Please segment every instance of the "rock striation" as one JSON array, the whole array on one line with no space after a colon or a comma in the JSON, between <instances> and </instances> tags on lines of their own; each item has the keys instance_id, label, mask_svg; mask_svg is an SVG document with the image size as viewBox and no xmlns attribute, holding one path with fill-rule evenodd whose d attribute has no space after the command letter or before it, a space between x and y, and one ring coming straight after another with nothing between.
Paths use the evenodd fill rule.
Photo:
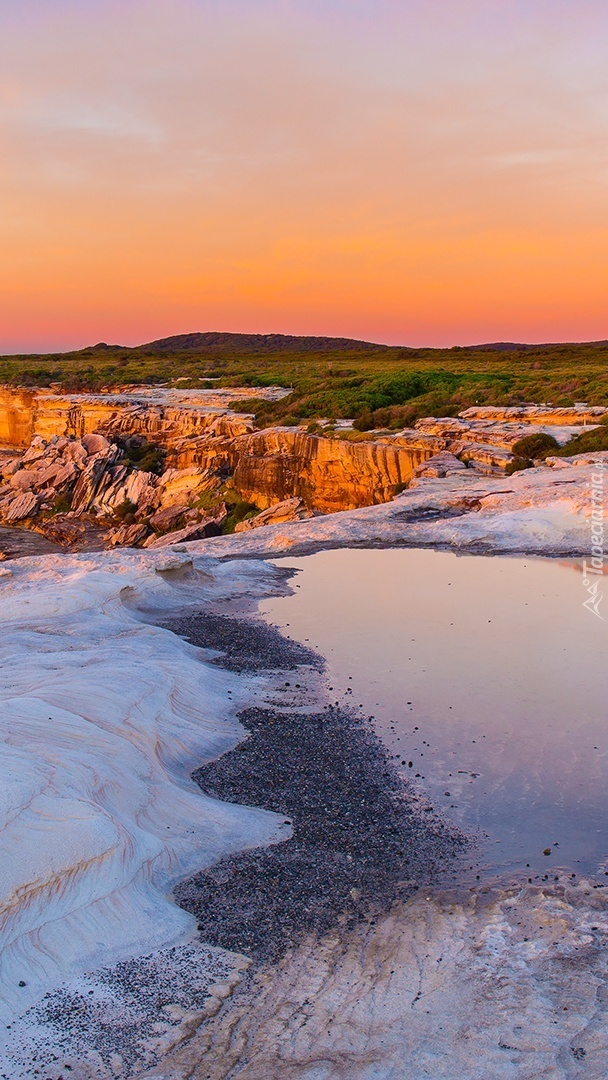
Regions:
<instances>
[{"instance_id":1,"label":"rock striation","mask_svg":"<svg viewBox=\"0 0 608 1080\"><path fill-rule=\"evenodd\" d=\"M205 471L168 469L159 476L133 466L118 445L96 432L80 439L55 436L48 441L37 435L24 455L0 460L0 522L9 525L26 522L56 541L68 545L80 544L87 533L87 525L105 528L105 541L110 546L139 544L149 536L153 540L164 533L185 529L192 540L219 534L227 509L220 503L212 516L196 505L203 493L219 483Z\"/></svg>"},{"instance_id":2,"label":"rock striation","mask_svg":"<svg viewBox=\"0 0 608 1080\"><path fill-rule=\"evenodd\" d=\"M105 524L108 545L154 544L162 535L183 541L202 538L223 525L222 506L227 482L234 495L264 513L238 527L244 532L261 525L303 518L305 512L333 513L387 502L422 475L439 477L469 468L476 475L502 475L513 456L513 444L525 435L549 431L562 446L587 426L598 423L608 411L601 407L558 409L542 406L467 409L457 417L421 418L411 430L357 434L341 429L335 433L310 433L302 426L255 429L255 416L230 410L236 399L283 396L289 392L280 388L235 388L198 391L135 387L119 394L59 394L0 388L0 441L24 451L20 456L0 454L0 524L32 523L59 543L82 544L85 521ZM160 476L139 467L129 457L129 447L145 442L159 451L166 465Z\"/></svg>"}]
</instances>

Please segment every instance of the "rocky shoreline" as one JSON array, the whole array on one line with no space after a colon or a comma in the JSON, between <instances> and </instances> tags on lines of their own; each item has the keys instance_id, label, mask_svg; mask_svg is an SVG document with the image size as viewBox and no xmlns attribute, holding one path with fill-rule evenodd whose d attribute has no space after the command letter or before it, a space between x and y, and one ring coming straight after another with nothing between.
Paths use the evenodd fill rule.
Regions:
<instances>
[{"instance_id":1,"label":"rocky shoreline","mask_svg":"<svg viewBox=\"0 0 608 1080\"><path fill-rule=\"evenodd\" d=\"M255 619L244 620L204 614L165 624L197 646L224 649L218 661L233 672L280 670L291 699L289 708L252 707L238 714L249 736L232 750L196 770L193 777L206 795L225 801L261 807L284 815L293 828L293 837L277 845L240 853L220 861L176 888L177 902L200 920L199 928L204 942L272 962L311 932L322 934L340 923L351 926L442 878L468 848L468 839L446 825L404 780L369 722L353 709L320 700L326 693L311 684L311 675L323 665L322 658Z\"/></svg>"}]
</instances>

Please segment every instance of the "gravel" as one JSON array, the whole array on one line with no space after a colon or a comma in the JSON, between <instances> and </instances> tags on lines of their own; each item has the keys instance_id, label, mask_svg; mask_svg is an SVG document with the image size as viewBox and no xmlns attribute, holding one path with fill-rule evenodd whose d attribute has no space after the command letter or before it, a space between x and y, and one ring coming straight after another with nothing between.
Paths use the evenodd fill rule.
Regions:
<instances>
[{"instance_id":1,"label":"gravel","mask_svg":"<svg viewBox=\"0 0 608 1080\"><path fill-rule=\"evenodd\" d=\"M205 613L181 617L164 622L163 627L184 636L192 645L221 651L221 655L214 658L212 662L227 669L237 672L256 672L266 670L277 670L292 671L302 664L320 671L324 668L324 660L320 655L297 642L286 639L277 629L256 618L241 619L224 615Z\"/></svg>"},{"instance_id":2,"label":"gravel","mask_svg":"<svg viewBox=\"0 0 608 1080\"><path fill-rule=\"evenodd\" d=\"M468 840L446 823L404 781L368 721L346 708L327 705L311 713L299 709L249 708L238 715L250 736L222 757L198 769L192 776L206 794L223 800L265 808L281 814L294 826L292 838L275 846L250 850L224 859L180 885L175 893L178 904L197 916L203 941L273 962L310 932L322 933L337 925L353 925L441 878L468 846ZM221 662L236 670L249 670L255 658L256 669L275 668L283 648L292 663L307 653L318 668L320 661L316 654L282 638L278 631L257 621L205 616L175 622L172 627L200 645L218 647L220 627L226 654Z\"/></svg>"}]
</instances>

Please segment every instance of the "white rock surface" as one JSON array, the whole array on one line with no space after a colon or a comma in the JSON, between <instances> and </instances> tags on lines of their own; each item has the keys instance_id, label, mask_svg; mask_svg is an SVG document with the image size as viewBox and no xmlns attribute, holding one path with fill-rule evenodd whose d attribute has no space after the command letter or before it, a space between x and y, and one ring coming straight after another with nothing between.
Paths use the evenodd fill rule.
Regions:
<instances>
[{"instance_id":1,"label":"white rock surface","mask_svg":"<svg viewBox=\"0 0 608 1080\"><path fill-rule=\"evenodd\" d=\"M457 471L442 478L420 478L392 502L254 530L234 536L212 538L188 545L188 551L233 558L235 554L259 557L283 553L300 554L326 547L369 546L392 544L415 546L434 545L481 552L586 555L590 550L591 498L591 478L602 466L608 476L608 451L574 458L570 462L555 468L543 466L516 473L509 477L482 477L472 470Z\"/></svg>"},{"instance_id":2,"label":"white rock surface","mask_svg":"<svg viewBox=\"0 0 608 1080\"><path fill-rule=\"evenodd\" d=\"M16 561L0 583L0 841L2 852L0 883L0 1023L8 1023L50 988L83 971L175 942L194 929L196 922L173 904L169 890L175 882L225 853L290 834L281 816L207 799L189 778L192 768L237 742L242 732L234 714L251 693L249 683L201 660L200 653L171 633L141 621L136 606L154 609L160 618L185 598L158 570L178 569L187 559L174 555L122 553L74 557L48 557ZM208 599L222 590L227 568L209 564L199 582L191 581L184 593L187 599ZM258 591L268 579L257 565L233 566L229 576L237 589Z\"/></svg>"},{"instance_id":3,"label":"white rock surface","mask_svg":"<svg viewBox=\"0 0 608 1080\"><path fill-rule=\"evenodd\" d=\"M608 912L605 895L583 882L577 889L565 883L563 874L561 884L441 898L428 892L346 935L338 930L320 941L309 940L282 961L274 973L260 972L250 994L236 1001L218 1020L145 1076L152 1080L221 1080L233 1075L246 1080L452 1080L603 1080L608 1074L607 1002L608 996Z\"/></svg>"}]
</instances>

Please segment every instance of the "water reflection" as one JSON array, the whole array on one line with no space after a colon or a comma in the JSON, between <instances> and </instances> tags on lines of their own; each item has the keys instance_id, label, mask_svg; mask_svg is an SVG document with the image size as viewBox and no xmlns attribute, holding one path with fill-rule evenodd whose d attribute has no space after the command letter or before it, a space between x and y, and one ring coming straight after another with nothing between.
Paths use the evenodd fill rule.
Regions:
<instances>
[{"instance_id":1,"label":"water reflection","mask_svg":"<svg viewBox=\"0 0 608 1080\"><path fill-rule=\"evenodd\" d=\"M532 875L551 873L557 865L571 867L574 872L603 872L608 853L608 728L606 714L608 624L582 608L584 593L580 563L543 559L464 556L426 550L334 550L278 564L298 566L294 595L263 602L262 613L297 639L313 644L327 657L336 699L352 702L374 716L378 732L398 758L404 772L427 791L438 808L467 829L481 829L487 834L483 853L487 870L521 869Z\"/></svg>"}]
</instances>

